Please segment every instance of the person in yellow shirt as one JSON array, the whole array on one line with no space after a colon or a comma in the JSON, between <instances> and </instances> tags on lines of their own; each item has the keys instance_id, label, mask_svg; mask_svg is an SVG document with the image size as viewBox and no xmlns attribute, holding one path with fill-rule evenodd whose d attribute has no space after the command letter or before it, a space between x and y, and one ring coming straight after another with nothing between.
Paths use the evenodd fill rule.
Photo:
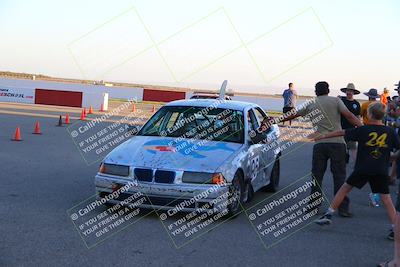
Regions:
<instances>
[{"instance_id":1,"label":"person in yellow shirt","mask_svg":"<svg viewBox=\"0 0 400 267\"><path fill-rule=\"evenodd\" d=\"M377 91L377 89L371 88L368 92L364 92L365 95L368 96L368 101L364 102L361 106L361 115L363 120L363 124L365 125L369 123L368 117L367 114L368 105L376 101L380 96Z\"/></svg>"}]
</instances>

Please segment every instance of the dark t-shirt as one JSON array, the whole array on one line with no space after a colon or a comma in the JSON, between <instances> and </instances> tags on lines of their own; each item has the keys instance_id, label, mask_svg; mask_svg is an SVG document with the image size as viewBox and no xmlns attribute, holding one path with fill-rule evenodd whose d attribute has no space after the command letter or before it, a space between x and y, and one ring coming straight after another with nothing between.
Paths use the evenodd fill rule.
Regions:
<instances>
[{"instance_id":1,"label":"dark t-shirt","mask_svg":"<svg viewBox=\"0 0 400 267\"><path fill-rule=\"evenodd\" d=\"M360 104L357 100L353 100L351 101L349 100L345 97L340 97L340 98L351 113L352 113L356 116L359 116L360 114L361 109ZM346 129L353 128L355 127L343 116L341 116L341 125L342 129Z\"/></svg>"},{"instance_id":2,"label":"dark t-shirt","mask_svg":"<svg viewBox=\"0 0 400 267\"><path fill-rule=\"evenodd\" d=\"M360 127L345 130L345 139L353 141L358 141L357 159L355 164L354 171L361 174L384 175L388 175L389 167L390 152L394 149L399 149L400 145L398 136L392 128L382 125L365 125Z\"/></svg>"}]
</instances>

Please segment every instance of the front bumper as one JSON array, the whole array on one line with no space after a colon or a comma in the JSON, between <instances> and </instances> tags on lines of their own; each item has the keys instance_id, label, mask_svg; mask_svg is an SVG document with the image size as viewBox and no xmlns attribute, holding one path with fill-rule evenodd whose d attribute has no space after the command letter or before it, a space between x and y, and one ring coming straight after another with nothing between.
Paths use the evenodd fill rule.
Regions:
<instances>
[{"instance_id":1,"label":"front bumper","mask_svg":"<svg viewBox=\"0 0 400 267\"><path fill-rule=\"evenodd\" d=\"M117 189L129 184L132 185L124 192L117 195L119 196L106 202L114 204L126 204L125 200L142 195L143 200L136 202L138 207L160 210L170 210L174 214L181 211L186 212L198 211L201 212L210 210L217 211L221 211L227 208L228 203L229 185L199 184L189 184L185 183L177 184L166 184L150 182L138 182L131 179L112 176L101 174L96 174L95 181L96 193L98 198L103 198L112 193Z\"/></svg>"}]
</instances>

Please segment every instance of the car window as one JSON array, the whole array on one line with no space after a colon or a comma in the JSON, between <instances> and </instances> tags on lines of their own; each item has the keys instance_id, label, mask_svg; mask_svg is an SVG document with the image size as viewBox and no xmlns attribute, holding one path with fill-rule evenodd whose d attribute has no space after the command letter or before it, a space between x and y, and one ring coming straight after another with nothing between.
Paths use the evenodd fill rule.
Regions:
<instances>
[{"instance_id":1,"label":"car window","mask_svg":"<svg viewBox=\"0 0 400 267\"><path fill-rule=\"evenodd\" d=\"M222 141L240 143L244 142L243 112L235 110L218 108L198 107L170 106L163 107L155 114L149 120L142 128L137 135L152 136L160 136L195 139L204 139L212 141Z\"/></svg>"},{"instance_id":2,"label":"car window","mask_svg":"<svg viewBox=\"0 0 400 267\"><path fill-rule=\"evenodd\" d=\"M161 116L159 116L161 115L156 113L152 118L154 119L150 122L152 123L145 124L147 125L146 133L147 131L148 135L157 135L159 134L159 130L165 117Z\"/></svg>"},{"instance_id":3,"label":"car window","mask_svg":"<svg viewBox=\"0 0 400 267\"><path fill-rule=\"evenodd\" d=\"M175 125L178 120L178 116L181 114L178 112L172 112L172 113L169 119L168 118L167 128L171 128Z\"/></svg>"},{"instance_id":4,"label":"car window","mask_svg":"<svg viewBox=\"0 0 400 267\"><path fill-rule=\"evenodd\" d=\"M249 110L247 116L247 118L249 126L249 130L252 131L258 129L259 125L259 124L255 115L253 111L254 110Z\"/></svg>"},{"instance_id":5,"label":"car window","mask_svg":"<svg viewBox=\"0 0 400 267\"><path fill-rule=\"evenodd\" d=\"M257 118L259 123L261 123L267 116L266 114L261 108L257 107L254 109L253 109L255 114Z\"/></svg>"}]
</instances>

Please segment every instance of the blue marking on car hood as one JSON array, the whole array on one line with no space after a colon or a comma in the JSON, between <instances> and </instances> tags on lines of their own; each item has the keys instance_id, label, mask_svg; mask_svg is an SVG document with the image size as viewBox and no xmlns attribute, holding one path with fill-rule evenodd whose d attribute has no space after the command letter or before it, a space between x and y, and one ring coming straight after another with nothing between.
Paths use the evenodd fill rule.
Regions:
<instances>
[{"instance_id":1,"label":"blue marking on car hood","mask_svg":"<svg viewBox=\"0 0 400 267\"><path fill-rule=\"evenodd\" d=\"M228 143L224 142L212 142L204 140L206 142L202 143L202 140L184 140L179 141L168 139L161 139L157 140L152 140L148 142L144 143L144 147L147 152L154 154L158 151L168 151L180 153L186 156L197 158L204 158L208 155L201 153L204 151L225 150L233 152L236 150L228 146ZM162 149L165 148L165 150Z\"/></svg>"}]
</instances>

